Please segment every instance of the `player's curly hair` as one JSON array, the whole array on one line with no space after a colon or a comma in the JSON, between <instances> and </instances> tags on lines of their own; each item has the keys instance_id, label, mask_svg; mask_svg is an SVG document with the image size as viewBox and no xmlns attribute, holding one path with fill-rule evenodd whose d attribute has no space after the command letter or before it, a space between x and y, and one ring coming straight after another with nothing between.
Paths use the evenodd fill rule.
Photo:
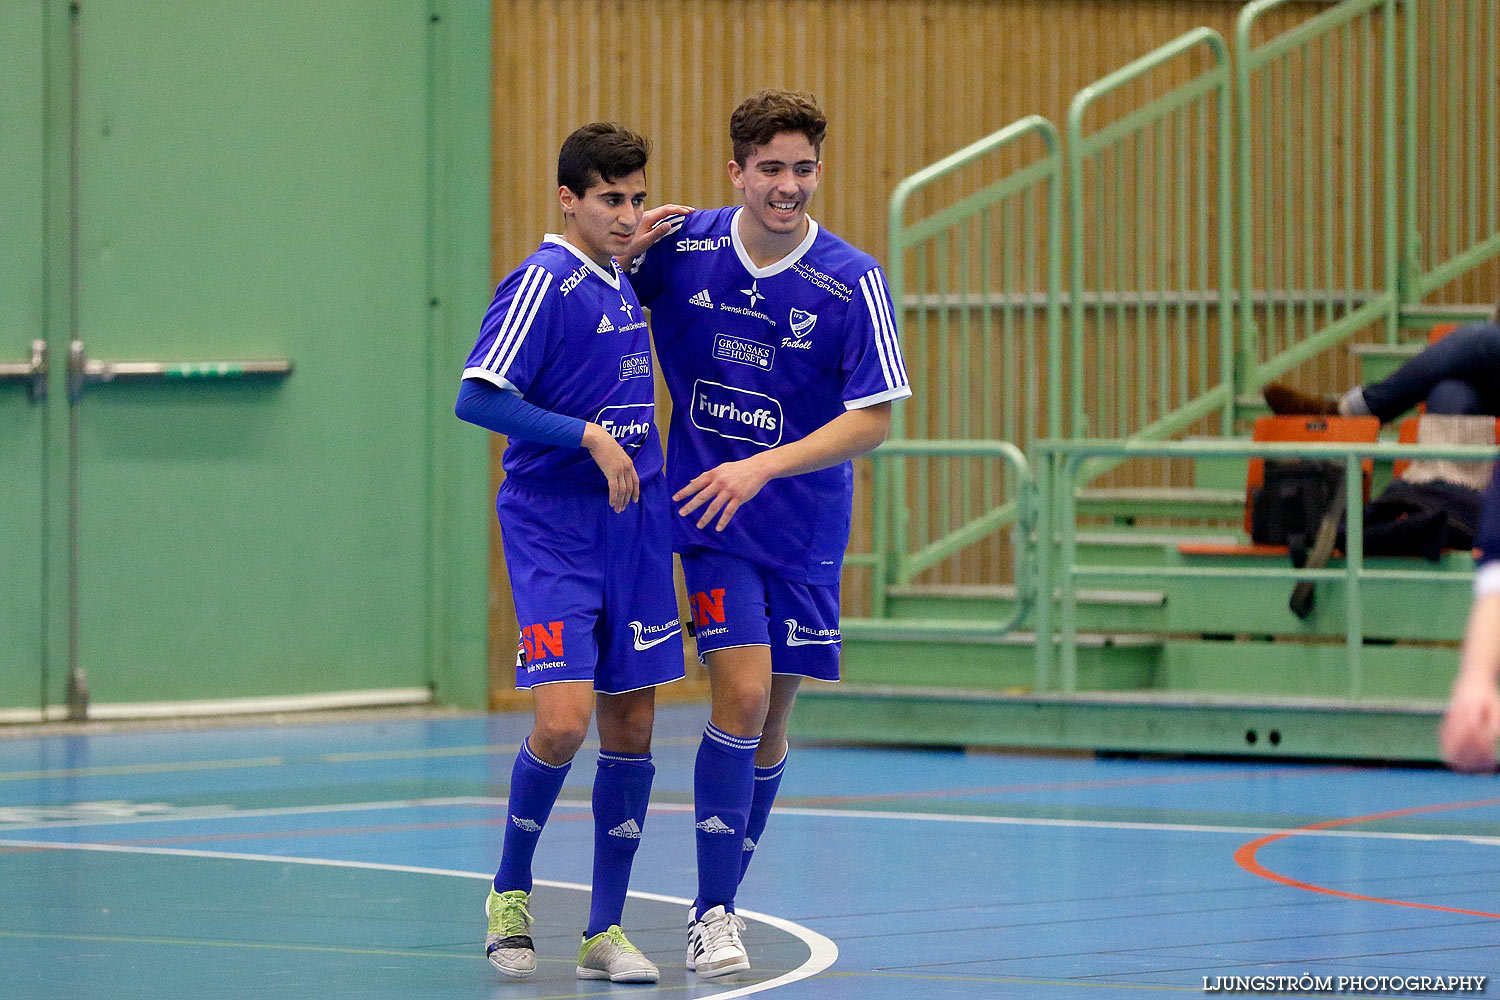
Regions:
<instances>
[{"instance_id":1,"label":"player's curly hair","mask_svg":"<svg viewBox=\"0 0 1500 1000\"><path fill-rule=\"evenodd\" d=\"M564 140L559 155L557 179L560 187L566 187L580 196L597 183L609 183L643 168L649 159L650 145L648 140L613 122L594 122L576 129Z\"/></svg>"},{"instance_id":2,"label":"player's curly hair","mask_svg":"<svg viewBox=\"0 0 1500 1000\"><path fill-rule=\"evenodd\" d=\"M734 158L742 167L756 148L772 141L777 135L787 132L800 133L806 137L818 156L827 130L827 119L813 95L782 89L764 89L746 98L733 112L730 119L730 136Z\"/></svg>"}]
</instances>

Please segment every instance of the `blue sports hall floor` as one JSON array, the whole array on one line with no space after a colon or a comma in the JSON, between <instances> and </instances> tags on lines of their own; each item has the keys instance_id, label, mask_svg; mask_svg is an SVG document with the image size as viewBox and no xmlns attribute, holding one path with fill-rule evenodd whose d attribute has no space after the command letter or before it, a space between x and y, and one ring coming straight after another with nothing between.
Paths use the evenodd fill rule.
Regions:
<instances>
[{"instance_id":1,"label":"blue sports hall floor","mask_svg":"<svg viewBox=\"0 0 1500 1000\"><path fill-rule=\"evenodd\" d=\"M1429 769L796 746L777 808L740 895L753 971L704 983L682 969L685 909L695 883L690 777L705 708L673 705L659 710L654 803L636 864L625 929L663 969L658 987L577 982L572 971L587 904L592 829L588 807L594 744L581 753L537 853L534 907L540 968L532 981L504 981L484 960L482 903L499 854L510 765L529 716L400 715L183 726L0 730L0 997L33 1000L228 998L564 998L614 995L727 998L1136 997L1258 984L1267 992L1349 996L1410 995L1421 979L1500 973L1500 782Z\"/></svg>"}]
</instances>

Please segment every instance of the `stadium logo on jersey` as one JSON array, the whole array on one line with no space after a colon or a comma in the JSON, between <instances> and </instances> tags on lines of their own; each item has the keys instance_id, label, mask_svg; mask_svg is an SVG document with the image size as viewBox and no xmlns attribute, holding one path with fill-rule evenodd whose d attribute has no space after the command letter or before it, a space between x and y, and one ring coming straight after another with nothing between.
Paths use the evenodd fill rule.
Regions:
<instances>
[{"instance_id":1,"label":"stadium logo on jersey","mask_svg":"<svg viewBox=\"0 0 1500 1000\"><path fill-rule=\"evenodd\" d=\"M758 291L758 280L753 280L751 288L745 289L741 289L741 292L749 297L749 308L753 310L759 300L767 297Z\"/></svg>"},{"instance_id":2,"label":"stadium logo on jersey","mask_svg":"<svg viewBox=\"0 0 1500 1000\"><path fill-rule=\"evenodd\" d=\"M676 250L686 252L714 251L729 246L731 242L730 236L726 235L714 238L688 238L677 240Z\"/></svg>"},{"instance_id":3,"label":"stadium logo on jersey","mask_svg":"<svg viewBox=\"0 0 1500 1000\"><path fill-rule=\"evenodd\" d=\"M521 628L521 640L528 671L543 668L530 666L537 661L560 660L564 658L564 648L563 637L564 623L559 620L546 623L537 623Z\"/></svg>"},{"instance_id":4,"label":"stadium logo on jersey","mask_svg":"<svg viewBox=\"0 0 1500 1000\"><path fill-rule=\"evenodd\" d=\"M720 360L746 365L765 371L770 371L774 364L775 348L771 345L741 337L719 334L713 338L713 356Z\"/></svg>"},{"instance_id":5,"label":"stadium logo on jersey","mask_svg":"<svg viewBox=\"0 0 1500 1000\"><path fill-rule=\"evenodd\" d=\"M693 425L702 430L730 439L746 441L765 448L775 447L782 439L783 411L779 401L770 396L706 380L700 379L693 384L691 414Z\"/></svg>"},{"instance_id":6,"label":"stadium logo on jersey","mask_svg":"<svg viewBox=\"0 0 1500 1000\"><path fill-rule=\"evenodd\" d=\"M620 381L632 378L651 376L650 352L639 352L634 354L626 355L621 357Z\"/></svg>"},{"instance_id":7,"label":"stadium logo on jersey","mask_svg":"<svg viewBox=\"0 0 1500 1000\"><path fill-rule=\"evenodd\" d=\"M688 301L692 304L705 308L712 309L714 305L706 288L691 296Z\"/></svg>"},{"instance_id":8,"label":"stadium logo on jersey","mask_svg":"<svg viewBox=\"0 0 1500 1000\"><path fill-rule=\"evenodd\" d=\"M837 627L825 629L813 629L799 624L796 619L790 618L785 620L788 630L786 642L788 646L821 645L831 645L841 643L840 631Z\"/></svg>"},{"instance_id":9,"label":"stadium logo on jersey","mask_svg":"<svg viewBox=\"0 0 1500 1000\"><path fill-rule=\"evenodd\" d=\"M565 297L584 280L588 273L588 269L587 265L581 265L566 278L563 281L560 286L560 296Z\"/></svg>"},{"instance_id":10,"label":"stadium logo on jersey","mask_svg":"<svg viewBox=\"0 0 1500 1000\"><path fill-rule=\"evenodd\" d=\"M602 334L614 331L615 327L610 321L607 315L602 315L598 326L596 330L596 334Z\"/></svg>"},{"instance_id":11,"label":"stadium logo on jersey","mask_svg":"<svg viewBox=\"0 0 1500 1000\"><path fill-rule=\"evenodd\" d=\"M651 648L681 633L681 623L678 619L661 625L646 625L636 619L628 623L634 635L634 648L638 651L643 651Z\"/></svg>"},{"instance_id":12,"label":"stadium logo on jersey","mask_svg":"<svg viewBox=\"0 0 1500 1000\"><path fill-rule=\"evenodd\" d=\"M651 430L654 416L654 403L607 406L602 408L593 420L628 450L640 447Z\"/></svg>"}]
</instances>

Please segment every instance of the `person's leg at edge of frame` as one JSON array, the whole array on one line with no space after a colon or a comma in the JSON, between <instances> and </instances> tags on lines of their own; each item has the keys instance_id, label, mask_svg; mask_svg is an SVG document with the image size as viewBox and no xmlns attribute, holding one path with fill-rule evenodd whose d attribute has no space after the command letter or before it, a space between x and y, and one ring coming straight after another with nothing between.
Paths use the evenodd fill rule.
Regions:
<instances>
[{"instance_id":1,"label":"person's leg at edge of frame","mask_svg":"<svg viewBox=\"0 0 1500 1000\"><path fill-rule=\"evenodd\" d=\"M531 864L538 841L576 753L587 734L593 699L592 687L587 682L560 682L533 687L534 726L518 752L512 773L501 862L485 907L490 922L485 951L492 965L508 977L521 978L532 975L536 969L534 947L530 934L529 895L533 885Z\"/></svg>"},{"instance_id":2,"label":"person's leg at edge of frame","mask_svg":"<svg viewBox=\"0 0 1500 1000\"><path fill-rule=\"evenodd\" d=\"M589 920L580 950L578 975L587 979L606 978L614 982L652 983L659 980L659 970L625 938L621 927L632 864L643 833L655 769L651 755L651 736L654 724L655 688L650 687L616 695L598 694L598 722L601 746L592 798L595 828L593 873Z\"/></svg>"},{"instance_id":3,"label":"person's leg at edge of frame","mask_svg":"<svg viewBox=\"0 0 1500 1000\"><path fill-rule=\"evenodd\" d=\"M741 883L766 828L770 813L777 795L788 757L787 726L802 678L798 675L773 675L769 709L755 758L753 794L741 856L740 879Z\"/></svg>"},{"instance_id":4,"label":"person's leg at edge of frame","mask_svg":"<svg viewBox=\"0 0 1500 1000\"><path fill-rule=\"evenodd\" d=\"M771 663L769 646L749 645L708 652L705 657L710 676L712 708L695 764L695 818L699 892L690 913L688 967L703 977L715 977L749 969L748 958L737 933L743 924L734 913L734 899L739 879L744 842L753 797L755 757L771 700Z\"/></svg>"}]
</instances>

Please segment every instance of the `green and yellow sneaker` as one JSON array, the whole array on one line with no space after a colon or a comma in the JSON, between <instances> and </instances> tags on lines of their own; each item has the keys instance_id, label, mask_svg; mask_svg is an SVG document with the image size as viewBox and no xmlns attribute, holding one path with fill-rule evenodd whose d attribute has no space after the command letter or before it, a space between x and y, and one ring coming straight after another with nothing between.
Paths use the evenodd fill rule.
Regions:
<instances>
[{"instance_id":1,"label":"green and yellow sneaker","mask_svg":"<svg viewBox=\"0 0 1500 1000\"><path fill-rule=\"evenodd\" d=\"M576 972L579 979L606 979L616 983L656 983L659 979L659 970L626 937L618 925L611 925L608 929L585 940L581 944Z\"/></svg>"},{"instance_id":2,"label":"green and yellow sneaker","mask_svg":"<svg viewBox=\"0 0 1500 1000\"><path fill-rule=\"evenodd\" d=\"M528 909L529 894L518 889L498 894L492 887L485 905L488 923L485 951L489 962L504 975L514 978L530 977L537 970L533 941L529 935L532 919Z\"/></svg>"}]
</instances>

